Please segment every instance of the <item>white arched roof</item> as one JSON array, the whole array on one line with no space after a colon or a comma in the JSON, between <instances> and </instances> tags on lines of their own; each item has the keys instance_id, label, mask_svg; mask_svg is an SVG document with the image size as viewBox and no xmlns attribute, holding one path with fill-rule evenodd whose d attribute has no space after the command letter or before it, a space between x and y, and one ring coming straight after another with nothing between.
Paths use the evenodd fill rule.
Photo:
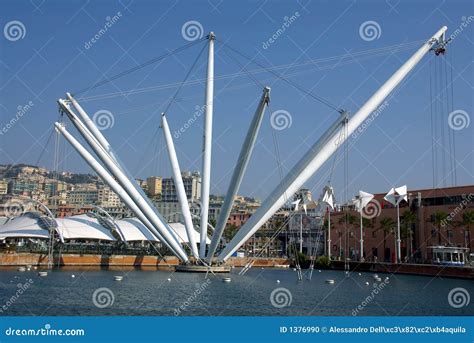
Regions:
<instances>
[{"instance_id":1,"label":"white arched roof","mask_svg":"<svg viewBox=\"0 0 474 343\"><path fill-rule=\"evenodd\" d=\"M49 232L38 224L37 219L30 216L25 215L25 216L16 217L9 220L7 222L0 226L0 239L11 238L49 238Z\"/></svg>"},{"instance_id":2,"label":"white arched roof","mask_svg":"<svg viewBox=\"0 0 474 343\"><path fill-rule=\"evenodd\" d=\"M173 233L180 243L189 243L185 227L182 223L169 223L169 226L173 229ZM193 229L193 233L195 241L198 242L200 241L200 233ZM209 245L210 239L207 238L206 241Z\"/></svg>"},{"instance_id":3,"label":"white arched roof","mask_svg":"<svg viewBox=\"0 0 474 343\"><path fill-rule=\"evenodd\" d=\"M58 226L57 230L63 236L65 240L72 239L80 239L103 240L113 241L116 240L108 229L99 224L98 220L85 214L80 215L56 219Z\"/></svg>"},{"instance_id":4,"label":"white arched roof","mask_svg":"<svg viewBox=\"0 0 474 343\"><path fill-rule=\"evenodd\" d=\"M127 218L119 220L115 220L115 222L119 228L124 237L126 241L140 241L144 240L157 241L159 240L153 235L150 232L142 222L136 218Z\"/></svg>"},{"instance_id":5,"label":"white arched roof","mask_svg":"<svg viewBox=\"0 0 474 343\"><path fill-rule=\"evenodd\" d=\"M83 214L74 216L62 218L56 218L57 227L56 229L60 236L65 240L78 239L115 241L116 239L109 229L101 225L97 219L86 214ZM22 238L24 237L49 239L49 231L41 227L38 223L38 218L28 215L24 215L12 219L0 226L0 239L11 238ZM115 222L126 241L159 241L146 227L139 219L135 218L125 218L127 219L115 220ZM172 233L180 243L189 243L184 224L178 223L170 223L169 225L173 231ZM200 240L199 233L194 229L193 234L196 241ZM210 243L209 238L206 243Z\"/></svg>"}]
</instances>

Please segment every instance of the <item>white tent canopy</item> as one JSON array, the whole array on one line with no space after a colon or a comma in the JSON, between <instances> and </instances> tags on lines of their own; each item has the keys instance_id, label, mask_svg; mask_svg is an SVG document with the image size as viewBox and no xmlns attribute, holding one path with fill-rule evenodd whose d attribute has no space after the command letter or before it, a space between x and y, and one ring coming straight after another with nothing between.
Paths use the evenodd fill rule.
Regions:
<instances>
[{"instance_id":1,"label":"white tent canopy","mask_svg":"<svg viewBox=\"0 0 474 343\"><path fill-rule=\"evenodd\" d=\"M2 225L0 225L0 239L13 238L49 238L49 232L38 224L37 219L27 215L25 215L20 217L16 217L8 221Z\"/></svg>"},{"instance_id":2,"label":"white tent canopy","mask_svg":"<svg viewBox=\"0 0 474 343\"><path fill-rule=\"evenodd\" d=\"M74 216L62 218L56 218L57 228L57 232L66 240L82 239L87 240L96 240L113 241L117 240L114 236L110 229L104 226L95 218L86 214L83 214ZM4 224L0 224L0 239L11 238L49 238L49 232L38 223L38 218L30 215L25 215L11 219ZM126 241L159 241L146 227L138 218L127 218L114 221ZM173 231L172 234L176 236L179 242L185 244L189 243L184 224L178 223L171 223L169 224ZM194 239L199 240L199 232L193 230Z\"/></svg>"},{"instance_id":3,"label":"white tent canopy","mask_svg":"<svg viewBox=\"0 0 474 343\"><path fill-rule=\"evenodd\" d=\"M75 239L79 239L102 240L112 241L116 240L108 229L99 224L98 220L85 214L75 216L56 219L58 226L57 230L63 236L65 240Z\"/></svg>"}]
</instances>

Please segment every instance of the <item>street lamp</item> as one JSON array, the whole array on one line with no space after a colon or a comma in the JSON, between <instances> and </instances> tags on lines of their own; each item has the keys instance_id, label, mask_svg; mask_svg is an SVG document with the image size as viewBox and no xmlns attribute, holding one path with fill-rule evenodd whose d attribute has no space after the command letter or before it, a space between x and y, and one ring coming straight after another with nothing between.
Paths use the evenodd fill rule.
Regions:
<instances>
[{"instance_id":1,"label":"street lamp","mask_svg":"<svg viewBox=\"0 0 474 343\"><path fill-rule=\"evenodd\" d=\"M401 245L400 228L400 224L399 205L403 200L407 201L407 187L408 186L404 185L396 188L391 188L389 192L385 195L384 199L396 207L397 211L397 230L396 251L396 259L397 263L401 263Z\"/></svg>"},{"instance_id":2,"label":"street lamp","mask_svg":"<svg viewBox=\"0 0 474 343\"><path fill-rule=\"evenodd\" d=\"M363 254L364 250L363 227L363 218L362 213L363 209L367 206L374 197L374 195L363 191L359 191L359 195L352 201L360 215L360 261L363 262L364 260Z\"/></svg>"}]
</instances>

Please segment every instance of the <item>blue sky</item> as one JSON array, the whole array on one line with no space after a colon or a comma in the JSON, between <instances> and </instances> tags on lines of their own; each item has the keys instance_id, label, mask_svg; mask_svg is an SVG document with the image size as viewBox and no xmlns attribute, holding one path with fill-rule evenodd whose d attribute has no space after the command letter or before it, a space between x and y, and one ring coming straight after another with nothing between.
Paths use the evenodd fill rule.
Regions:
<instances>
[{"instance_id":1,"label":"blue sky","mask_svg":"<svg viewBox=\"0 0 474 343\"><path fill-rule=\"evenodd\" d=\"M354 114L368 98L420 45L410 43L428 38L445 24L450 35L474 14L472 1L296 1L103 1L45 1L1 1L0 24L4 29L11 21L18 21L25 27L18 38L5 33L0 38L0 126L5 127L15 116L19 105L34 104L10 127L0 135L0 163L38 163L52 169L53 140L46 146L54 121L58 118L57 100L67 92L75 92L187 43L182 31L184 24L195 20L202 28L202 35L213 30L219 39L266 66L291 66L277 70L294 82ZM417 67L378 117L352 146L349 152L349 196L361 189L374 193L383 192L393 186L408 184L409 189L429 188L433 185L430 120L430 63L435 64L431 53ZM122 96L118 92L172 84L182 80L201 49L201 43L165 60L78 96L90 116L103 109L113 114L114 126L103 131L129 170L138 177L171 174L162 135L158 127L161 113L176 89L168 87ZM290 169L337 115L334 111L267 73L255 74L260 83L271 86L271 105L266 114L252 160L239 193L263 198L279 182L278 159L283 175ZM234 56L217 41L215 69L216 77L238 73L234 78L224 77L215 81L214 136L211 194L225 193L243 139L261 93L261 87L255 84L240 69L247 61ZM452 109L465 111L469 121L473 113L473 25L469 22L448 47L449 61L453 67L454 105ZM204 103L204 83L197 82L184 87L167 113L171 130L177 130L193 116L196 107ZM201 170L201 160L203 115L175 140L182 170ZM473 184L474 159L473 122L467 127L456 131L457 184ZM92 171L71 148L63 144L60 169L81 172ZM318 195L328 180L332 164L332 159L305 185ZM292 126L276 131L270 123L271 114L279 109L289 112ZM344 184L342 163L335 167L331 179L337 195L340 199ZM189 80L199 80L205 77L206 59L205 53L199 60ZM361 37L361 24L371 21L378 25L376 37ZM378 55L367 51L403 43L407 49ZM119 17L95 43L90 42L114 15ZM438 122L448 133L448 110ZM444 180L439 172L436 186L451 185L451 179ZM110 93L115 97L95 100L91 97ZM280 35L276 32L290 19L290 23ZM437 149L449 149L440 142ZM269 45L269 40L274 34L277 38ZM247 69L259 68L250 64Z\"/></svg>"}]
</instances>

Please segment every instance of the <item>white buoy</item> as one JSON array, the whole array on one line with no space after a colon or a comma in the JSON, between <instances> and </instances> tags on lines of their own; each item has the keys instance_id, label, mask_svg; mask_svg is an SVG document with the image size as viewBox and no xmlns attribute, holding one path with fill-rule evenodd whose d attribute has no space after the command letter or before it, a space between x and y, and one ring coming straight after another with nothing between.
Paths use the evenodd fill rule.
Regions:
<instances>
[{"instance_id":1,"label":"white buoy","mask_svg":"<svg viewBox=\"0 0 474 343\"><path fill-rule=\"evenodd\" d=\"M326 283L330 284L334 284L335 282L336 281L332 279L328 279L327 278Z\"/></svg>"},{"instance_id":2,"label":"white buoy","mask_svg":"<svg viewBox=\"0 0 474 343\"><path fill-rule=\"evenodd\" d=\"M365 282L366 285L369 285L369 282Z\"/></svg>"},{"instance_id":3,"label":"white buoy","mask_svg":"<svg viewBox=\"0 0 474 343\"><path fill-rule=\"evenodd\" d=\"M222 279L222 281L227 283L231 282L231 278L230 277L226 277Z\"/></svg>"},{"instance_id":4,"label":"white buoy","mask_svg":"<svg viewBox=\"0 0 474 343\"><path fill-rule=\"evenodd\" d=\"M357 274L360 276L363 274L359 273Z\"/></svg>"},{"instance_id":5,"label":"white buoy","mask_svg":"<svg viewBox=\"0 0 474 343\"><path fill-rule=\"evenodd\" d=\"M298 269L294 268L293 267L293 271L296 271Z\"/></svg>"},{"instance_id":6,"label":"white buoy","mask_svg":"<svg viewBox=\"0 0 474 343\"><path fill-rule=\"evenodd\" d=\"M118 276L114 276L114 280L117 281L122 281L123 280L123 276L117 275Z\"/></svg>"},{"instance_id":7,"label":"white buoy","mask_svg":"<svg viewBox=\"0 0 474 343\"><path fill-rule=\"evenodd\" d=\"M319 273L321 273L321 270L318 270Z\"/></svg>"},{"instance_id":8,"label":"white buoy","mask_svg":"<svg viewBox=\"0 0 474 343\"><path fill-rule=\"evenodd\" d=\"M48 272L46 271L42 271L38 272L38 275L42 277L44 277L48 275Z\"/></svg>"},{"instance_id":9,"label":"white buoy","mask_svg":"<svg viewBox=\"0 0 474 343\"><path fill-rule=\"evenodd\" d=\"M276 280L276 283L280 283L280 280Z\"/></svg>"},{"instance_id":10,"label":"white buoy","mask_svg":"<svg viewBox=\"0 0 474 343\"><path fill-rule=\"evenodd\" d=\"M168 278L167 281L170 282L171 282L171 278Z\"/></svg>"},{"instance_id":11,"label":"white buoy","mask_svg":"<svg viewBox=\"0 0 474 343\"><path fill-rule=\"evenodd\" d=\"M73 274L70 276L73 278L75 278L75 275Z\"/></svg>"}]
</instances>

